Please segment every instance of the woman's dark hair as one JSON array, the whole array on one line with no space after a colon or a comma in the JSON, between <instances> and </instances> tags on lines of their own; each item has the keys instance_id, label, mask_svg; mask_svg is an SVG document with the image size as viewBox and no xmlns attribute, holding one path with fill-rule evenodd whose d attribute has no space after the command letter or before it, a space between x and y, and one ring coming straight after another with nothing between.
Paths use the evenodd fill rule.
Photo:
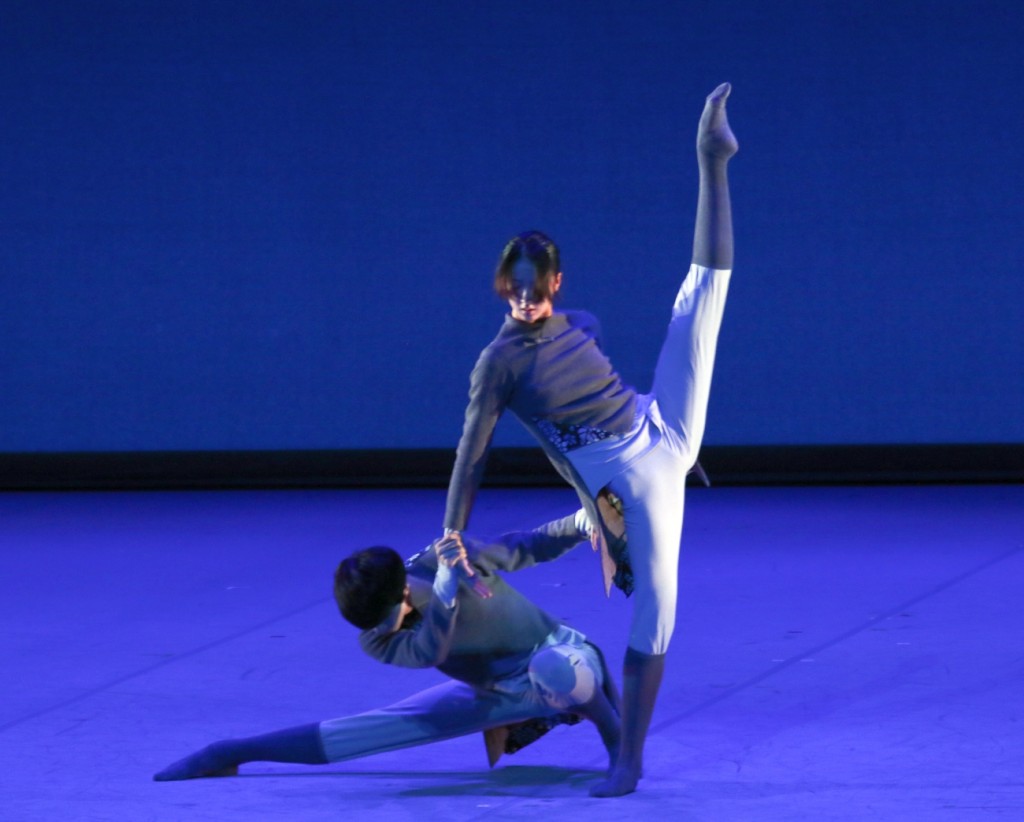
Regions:
<instances>
[{"instance_id":1,"label":"woman's dark hair","mask_svg":"<svg viewBox=\"0 0 1024 822\"><path fill-rule=\"evenodd\" d=\"M495 272L494 283L495 292L503 299L508 299L514 296L513 282L514 278L513 267L522 259L530 260L535 270L535 298L550 299L555 293L552 287L554 279L561 269L558 247L552 239L542 232L531 230L516 235L507 243L502 252Z\"/></svg>"},{"instance_id":2,"label":"woman's dark hair","mask_svg":"<svg viewBox=\"0 0 1024 822\"><path fill-rule=\"evenodd\" d=\"M402 559L393 549L383 546L374 546L357 552L342 561L335 572L334 583L334 596L343 617L356 627L365 630L378 625L395 605L402 601L406 584L406 571Z\"/></svg>"}]
</instances>

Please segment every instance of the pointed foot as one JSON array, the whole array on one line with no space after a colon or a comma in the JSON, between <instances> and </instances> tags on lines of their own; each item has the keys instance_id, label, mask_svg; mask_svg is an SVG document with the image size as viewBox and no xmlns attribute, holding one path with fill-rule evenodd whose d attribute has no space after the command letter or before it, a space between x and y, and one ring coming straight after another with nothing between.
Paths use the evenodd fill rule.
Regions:
<instances>
[{"instance_id":1,"label":"pointed foot","mask_svg":"<svg viewBox=\"0 0 1024 822\"><path fill-rule=\"evenodd\" d=\"M229 776L238 775L238 765L227 760L223 753L219 751L215 745L211 745L201 750L173 763L153 776L154 781L174 781L197 778Z\"/></svg>"},{"instance_id":2,"label":"pointed foot","mask_svg":"<svg viewBox=\"0 0 1024 822\"><path fill-rule=\"evenodd\" d=\"M707 101L715 105L723 105L731 92L732 88L730 83L724 82L715 88L707 97Z\"/></svg>"},{"instance_id":3,"label":"pointed foot","mask_svg":"<svg viewBox=\"0 0 1024 822\"><path fill-rule=\"evenodd\" d=\"M738 151L738 143L729 126L726 111L726 102L732 90L730 83L723 83L708 95L698 128L697 143L699 154L725 161Z\"/></svg>"}]
</instances>

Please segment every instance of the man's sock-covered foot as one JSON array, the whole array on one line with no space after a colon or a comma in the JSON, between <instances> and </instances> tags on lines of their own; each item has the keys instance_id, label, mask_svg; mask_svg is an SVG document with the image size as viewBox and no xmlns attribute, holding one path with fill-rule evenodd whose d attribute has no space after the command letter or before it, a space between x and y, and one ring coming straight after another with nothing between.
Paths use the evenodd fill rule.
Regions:
<instances>
[{"instance_id":1,"label":"man's sock-covered foot","mask_svg":"<svg viewBox=\"0 0 1024 822\"><path fill-rule=\"evenodd\" d=\"M216 776L236 775L239 764L255 761L261 761L312 764L326 764L327 760L320 735L318 723L311 723L252 737L224 740L213 743L185 758L176 762L154 775L155 781L169 781Z\"/></svg>"},{"instance_id":2,"label":"man's sock-covered foot","mask_svg":"<svg viewBox=\"0 0 1024 822\"><path fill-rule=\"evenodd\" d=\"M232 755L229 743L216 742L170 765L154 775L154 781L172 781L196 778L237 775L238 771L238 763Z\"/></svg>"}]
</instances>

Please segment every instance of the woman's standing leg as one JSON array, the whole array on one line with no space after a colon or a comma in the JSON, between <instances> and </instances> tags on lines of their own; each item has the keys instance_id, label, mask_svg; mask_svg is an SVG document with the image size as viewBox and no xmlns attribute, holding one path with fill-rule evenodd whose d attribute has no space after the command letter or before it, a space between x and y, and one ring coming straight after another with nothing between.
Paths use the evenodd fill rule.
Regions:
<instances>
[{"instance_id":1,"label":"woman's standing leg","mask_svg":"<svg viewBox=\"0 0 1024 822\"><path fill-rule=\"evenodd\" d=\"M678 564L684 502L686 469L682 460L670 449L660 445L611 482L611 490L622 500L634 580L633 611L628 648L625 656L622 681L622 728L619 754L607 778L591 788L591 795L601 797L619 796L634 791L642 771L643 751L664 669L664 658L674 629L676 609Z\"/></svg>"}]
</instances>

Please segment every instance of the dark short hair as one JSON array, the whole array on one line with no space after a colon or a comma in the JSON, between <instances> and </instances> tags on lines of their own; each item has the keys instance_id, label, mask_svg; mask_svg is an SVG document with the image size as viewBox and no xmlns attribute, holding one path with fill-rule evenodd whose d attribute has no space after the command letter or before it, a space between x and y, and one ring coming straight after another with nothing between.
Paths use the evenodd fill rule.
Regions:
<instances>
[{"instance_id":1,"label":"dark short hair","mask_svg":"<svg viewBox=\"0 0 1024 822\"><path fill-rule=\"evenodd\" d=\"M541 298L551 298L555 292L552 287L555 276L560 272L560 257L558 247L552 239L542 232L532 229L516 235L504 247L495 270L494 285L495 290L502 299L507 299L514 295L512 285L514 279L513 268L521 259L528 259L533 265L536 277L536 293Z\"/></svg>"},{"instance_id":2,"label":"dark short hair","mask_svg":"<svg viewBox=\"0 0 1024 822\"><path fill-rule=\"evenodd\" d=\"M406 571L403 561L396 551L386 546L374 546L356 552L340 562L334 577L334 596L343 617L356 627L365 630L373 627L383 621L391 609L403 599L406 582Z\"/></svg>"}]
</instances>

